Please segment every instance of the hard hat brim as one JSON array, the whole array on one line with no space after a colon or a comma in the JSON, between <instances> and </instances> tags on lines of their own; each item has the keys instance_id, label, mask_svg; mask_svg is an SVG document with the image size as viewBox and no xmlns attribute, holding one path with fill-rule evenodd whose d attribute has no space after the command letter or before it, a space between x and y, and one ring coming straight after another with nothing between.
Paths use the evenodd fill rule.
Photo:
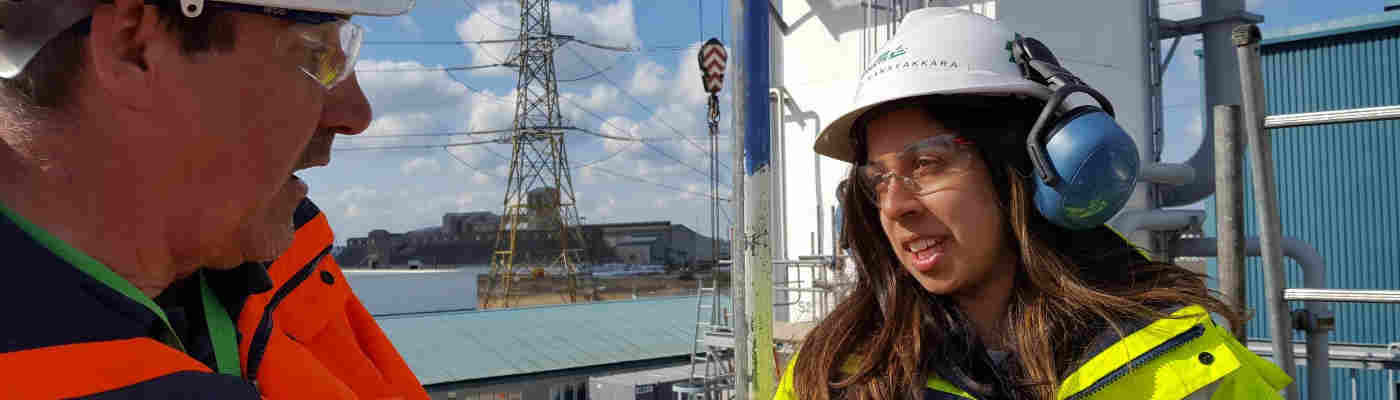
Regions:
<instances>
[{"instance_id":1,"label":"hard hat brim","mask_svg":"<svg viewBox=\"0 0 1400 400\"><path fill-rule=\"evenodd\" d=\"M43 1L0 2L0 74L0 78L8 79L17 76L28 62L52 39L90 15L97 2L96 0L41 0ZM345 15L392 16L406 13L414 7L416 0L218 0L224 2Z\"/></svg>"},{"instance_id":2,"label":"hard hat brim","mask_svg":"<svg viewBox=\"0 0 1400 400\"><path fill-rule=\"evenodd\" d=\"M886 103L929 95L949 95L1026 96L1044 100L1049 98L1052 93L1048 87L1020 77L1009 77L1002 75L970 75L958 82L932 79L916 81L912 83L915 87L889 88L869 87L861 89L870 91L863 101L857 100L860 104L825 127L815 141L813 149L816 153L850 163L855 163L856 155L851 140L850 132L855 122L865 113L871 109Z\"/></svg>"}]
</instances>

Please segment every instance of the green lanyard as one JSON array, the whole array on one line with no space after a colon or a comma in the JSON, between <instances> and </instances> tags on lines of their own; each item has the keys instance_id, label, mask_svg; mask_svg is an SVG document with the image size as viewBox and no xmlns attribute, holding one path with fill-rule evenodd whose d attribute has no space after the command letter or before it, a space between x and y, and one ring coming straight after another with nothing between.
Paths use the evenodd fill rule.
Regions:
<instances>
[{"instance_id":1,"label":"green lanyard","mask_svg":"<svg viewBox=\"0 0 1400 400\"><path fill-rule=\"evenodd\" d=\"M158 336L161 341L183 352L188 352L172 327L165 313L152 300L128 281L97 260L70 245L0 204L0 216L6 217L55 255L91 277L148 309L158 317L164 329ZM205 319L215 352L215 360L220 373L237 376L241 376L238 357L236 333L232 320L228 312L214 295L201 270L200 281Z\"/></svg>"},{"instance_id":2,"label":"green lanyard","mask_svg":"<svg viewBox=\"0 0 1400 400\"><path fill-rule=\"evenodd\" d=\"M223 304L217 298L208 284L206 276L201 270L200 275L200 283L205 319L215 354L215 360L220 373L236 376L241 376L238 355L236 332L232 319Z\"/></svg>"}]
</instances>

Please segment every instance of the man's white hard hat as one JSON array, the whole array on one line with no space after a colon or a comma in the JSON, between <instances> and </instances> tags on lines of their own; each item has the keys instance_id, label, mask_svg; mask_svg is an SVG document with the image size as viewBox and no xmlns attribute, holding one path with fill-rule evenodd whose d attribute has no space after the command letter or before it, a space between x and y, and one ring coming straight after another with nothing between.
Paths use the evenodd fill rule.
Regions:
<instances>
[{"instance_id":1,"label":"man's white hard hat","mask_svg":"<svg viewBox=\"0 0 1400 400\"><path fill-rule=\"evenodd\" d=\"M12 78L20 73L24 67L46 43L91 14L98 0L0 0L0 78ZM415 0L220 0L220 2L347 15L391 16L405 13L414 6ZM179 0L179 4L186 17L196 17L203 11L206 0Z\"/></svg>"},{"instance_id":2,"label":"man's white hard hat","mask_svg":"<svg viewBox=\"0 0 1400 400\"><path fill-rule=\"evenodd\" d=\"M878 56L861 75L853 101L843 114L822 130L813 146L818 154L853 163L857 158L851 142L850 131L861 115L880 104L913 97L938 94L1012 95L1048 99L1052 93L1048 87L1024 78L1013 58L1010 45L1015 38L1015 33L996 21L981 15L957 8L931 7L912 11L905 16L896 34L883 45Z\"/></svg>"}]
</instances>

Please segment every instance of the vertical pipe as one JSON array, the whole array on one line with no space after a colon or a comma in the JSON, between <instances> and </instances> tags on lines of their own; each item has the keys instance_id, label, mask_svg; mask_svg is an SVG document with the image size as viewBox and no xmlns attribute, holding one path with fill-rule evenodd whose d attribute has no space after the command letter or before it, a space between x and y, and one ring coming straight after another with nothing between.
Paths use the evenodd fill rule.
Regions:
<instances>
[{"instance_id":1,"label":"vertical pipe","mask_svg":"<svg viewBox=\"0 0 1400 400\"><path fill-rule=\"evenodd\" d=\"M1291 314L1283 297L1285 282L1281 241L1281 223L1278 209L1270 140L1264 130L1264 89L1259 67L1260 58L1258 51L1260 35L1257 25L1241 25L1235 30L1234 41L1239 64L1239 77L1246 86L1242 86L1243 106L1243 124L1248 141L1252 187L1256 199L1255 210L1258 217L1261 249L1264 266L1267 305L1271 320L1269 326L1275 358L1287 374L1296 380L1297 371L1291 344L1292 332L1290 320ZM1298 386L1295 382L1285 388L1287 399L1294 400L1299 398Z\"/></svg>"},{"instance_id":2,"label":"vertical pipe","mask_svg":"<svg viewBox=\"0 0 1400 400\"><path fill-rule=\"evenodd\" d=\"M750 398L747 389L751 375L749 343L749 311L746 291L748 286L747 270L745 262L746 246L746 227L744 158L747 100L746 96L747 82L745 67L748 63L744 51L745 41L730 39L735 45L730 54L731 67L727 71L733 86L731 128L732 135L733 170L731 203L734 219L731 229L731 299L730 306L734 313L735 355L735 385L734 394L736 400L746 400ZM730 0L730 15L733 38L741 38L746 30L743 24L745 7L744 0Z\"/></svg>"},{"instance_id":3,"label":"vertical pipe","mask_svg":"<svg viewBox=\"0 0 1400 400\"><path fill-rule=\"evenodd\" d=\"M1350 398L1354 400L1358 399L1358 378L1357 369L1353 368L1352 369L1348 369L1349 373L1351 394Z\"/></svg>"},{"instance_id":4,"label":"vertical pipe","mask_svg":"<svg viewBox=\"0 0 1400 400\"><path fill-rule=\"evenodd\" d=\"M773 305L772 224L771 215L772 178L770 166L772 152L770 132L771 122L768 98L770 85L769 40L769 21L766 7L754 6L743 9L743 35L742 46L745 86L740 95L745 97L744 178L746 218L745 233L747 243L746 258L747 290L751 296L745 296L751 312L748 316L751 329L748 338L752 369L748 389L751 399L772 399L775 387L775 364L772 339Z\"/></svg>"},{"instance_id":5,"label":"vertical pipe","mask_svg":"<svg viewBox=\"0 0 1400 400\"><path fill-rule=\"evenodd\" d=\"M1243 209L1242 154L1240 150L1240 111L1238 105L1218 105L1214 107L1214 139L1217 222L1218 239L1217 243L1218 265L1220 288L1227 302L1241 310L1247 308L1245 282L1245 254ZM1247 324L1231 327L1233 335L1243 344L1247 341Z\"/></svg>"}]
</instances>

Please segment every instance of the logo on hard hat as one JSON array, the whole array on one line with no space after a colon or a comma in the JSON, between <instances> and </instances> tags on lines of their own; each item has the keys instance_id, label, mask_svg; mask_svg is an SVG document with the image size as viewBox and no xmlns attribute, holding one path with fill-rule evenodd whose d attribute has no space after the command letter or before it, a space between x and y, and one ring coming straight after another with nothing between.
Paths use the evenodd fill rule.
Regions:
<instances>
[{"instance_id":1,"label":"logo on hard hat","mask_svg":"<svg viewBox=\"0 0 1400 400\"><path fill-rule=\"evenodd\" d=\"M917 59L900 62L895 62L875 68L868 69L861 80L868 80L873 79L888 72L912 69L933 69L946 71L959 69L959 63L954 60L929 58Z\"/></svg>"}]
</instances>

